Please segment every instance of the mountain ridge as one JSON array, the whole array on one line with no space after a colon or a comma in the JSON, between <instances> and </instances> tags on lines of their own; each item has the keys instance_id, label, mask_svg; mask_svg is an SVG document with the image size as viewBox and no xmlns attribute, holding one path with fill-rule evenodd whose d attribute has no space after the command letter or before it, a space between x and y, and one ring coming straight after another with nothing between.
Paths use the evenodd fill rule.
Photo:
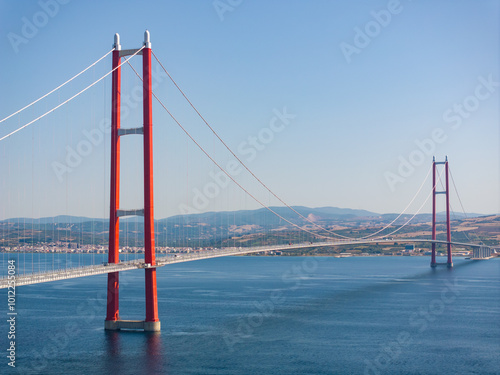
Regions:
<instances>
[{"instance_id":1,"label":"mountain ridge","mask_svg":"<svg viewBox=\"0 0 500 375\"><path fill-rule=\"evenodd\" d=\"M175 215L168 217L159 219L155 219L155 223L166 223L178 221L199 223L205 220L232 220L237 222L241 225L246 225L260 222L269 221L269 223L282 221L271 212L265 208L250 210L222 211L211 211L207 212L182 215ZM303 206L291 206L305 218L312 214L316 221L343 220L362 220L377 219L381 221L392 221L400 214L392 213L381 214L361 209L342 208L327 206L314 208ZM109 222L108 218L92 218L84 216L60 215L50 217L32 218L21 217L0 220L0 222L18 223L51 224L77 224L85 222ZM275 206L269 208L281 216L288 220L296 219L298 215L288 208ZM496 214L459 213L455 213L450 216L452 220L485 216L491 216ZM431 220L431 213L422 213L414 216L419 222ZM121 221L134 222L143 222L141 217L121 218ZM440 212L436 215L441 222L447 213ZM408 219L414 214L404 214L400 217Z\"/></svg>"}]
</instances>

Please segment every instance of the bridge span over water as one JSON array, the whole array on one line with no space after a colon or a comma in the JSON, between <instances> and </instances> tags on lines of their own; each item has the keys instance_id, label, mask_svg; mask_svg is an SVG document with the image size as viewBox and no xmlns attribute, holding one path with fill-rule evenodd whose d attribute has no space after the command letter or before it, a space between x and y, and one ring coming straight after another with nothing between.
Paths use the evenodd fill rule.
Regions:
<instances>
[{"instance_id":1,"label":"bridge span over water","mask_svg":"<svg viewBox=\"0 0 500 375\"><path fill-rule=\"evenodd\" d=\"M426 242L448 245L448 242L440 240L420 239L379 239L377 240L368 240L304 243L251 247L233 247L189 253L178 253L156 258L156 264L153 266L142 259L131 260L118 263L109 263L56 270L20 275L16 277L16 286L21 286L61 280L75 278L139 269L157 268L172 264L220 257L242 255L265 252L324 247L375 244L373 245ZM485 247L482 245L473 243L451 242L451 245L470 247L474 248ZM8 287L8 277L0 278L0 289Z\"/></svg>"}]
</instances>

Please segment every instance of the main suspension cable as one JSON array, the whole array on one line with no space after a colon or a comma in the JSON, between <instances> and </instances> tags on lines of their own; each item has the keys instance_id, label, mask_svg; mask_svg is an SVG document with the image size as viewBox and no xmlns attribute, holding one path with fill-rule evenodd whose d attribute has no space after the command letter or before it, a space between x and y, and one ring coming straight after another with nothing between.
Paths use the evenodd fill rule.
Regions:
<instances>
[{"instance_id":1,"label":"main suspension cable","mask_svg":"<svg viewBox=\"0 0 500 375\"><path fill-rule=\"evenodd\" d=\"M360 238L344 236L321 226L311 220L300 213L287 203L275 193L261 180L249 168L232 150L223 140L198 110L172 77L152 50L153 55L164 71L175 86L189 104L205 124L223 145L236 159L264 188L283 204L304 220L318 228L336 236L347 239L366 239L374 236L388 228L402 216L414 201L422 189L430 174L431 168L429 170L419 189L406 207L393 221L374 233Z\"/></svg>"},{"instance_id":2,"label":"main suspension cable","mask_svg":"<svg viewBox=\"0 0 500 375\"><path fill-rule=\"evenodd\" d=\"M416 193L413 198L403 211L391 222L378 231L374 233L367 236L362 237L359 239L366 239L372 237L381 232L389 227L399 219L406 211L411 205L414 201L422 189L426 182L429 176L432 169L432 166L429 170L420 187Z\"/></svg>"},{"instance_id":3,"label":"main suspension cable","mask_svg":"<svg viewBox=\"0 0 500 375\"><path fill-rule=\"evenodd\" d=\"M98 63L105 58L112 52L114 51L114 48L108 52L103 56L90 65L86 68L71 78L60 85L41 97L27 105L17 111L6 117L0 120L0 124L1 123L10 118L30 107L48 96L61 88L72 81Z\"/></svg>"},{"instance_id":4,"label":"main suspension cable","mask_svg":"<svg viewBox=\"0 0 500 375\"><path fill-rule=\"evenodd\" d=\"M133 57L139 53L145 47L143 46L132 55L120 64L91 84L86 87L82 90L68 99L33 120L22 126L4 136L0 138L0 142L1 141L9 137L39 120L72 100L81 94L89 89L112 73L121 66L126 63Z\"/></svg>"},{"instance_id":5,"label":"main suspension cable","mask_svg":"<svg viewBox=\"0 0 500 375\"><path fill-rule=\"evenodd\" d=\"M331 237L327 236L316 233L303 228L287 219L282 216L266 205L246 189L227 172L195 139L182 125L168 109L154 92L152 90L152 94L159 103L163 108L180 128L207 157L229 178L242 190L249 196L263 207L269 211L282 220L297 228L314 236L317 236L329 239L334 239ZM142 80L143 79L131 64L129 65L138 77Z\"/></svg>"},{"instance_id":6,"label":"main suspension cable","mask_svg":"<svg viewBox=\"0 0 500 375\"><path fill-rule=\"evenodd\" d=\"M450 168L449 167L449 172L452 182L454 189L459 201L461 207L465 217L465 219L468 219L468 216L465 210L463 205L459 194ZM478 235L473 231L472 230L472 234L476 237L476 240L482 243L482 242ZM466 232L465 230L463 233L468 240L471 241Z\"/></svg>"},{"instance_id":7,"label":"main suspension cable","mask_svg":"<svg viewBox=\"0 0 500 375\"><path fill-rule=\"evenodd\" d=\"M344 236L334 232L317 224L311 220L300 213L287 203L275 193L261 180L253 173L250 169L232 150L223 140L219 135L197 109L178 85L160 61L156 55L152 52L153 55L164 71L179 91L197 114L206 125L223 145L250 174L270 193L284 205L304 220L317 227L333 235L343 238L349 239L353 239L352 237Z\"/></svg>"},{"instance_id":8,"label":"main suspension cable","mask_svg":"<svg viewBox=\"0 0 500 375\"><path fill-rule=\"evenodd\" d=\"M395 233L396 233L403 228L413 220L419 212L420 212L431 196L437 184L437 180L433 188L425 200L417 211L411 218L398 228L392 232L381 236L375 238L380 238L391 235ZM442 170L441 173L438 178L439 180L443 173L443 171Z\"/></svg>"}]
</instances>

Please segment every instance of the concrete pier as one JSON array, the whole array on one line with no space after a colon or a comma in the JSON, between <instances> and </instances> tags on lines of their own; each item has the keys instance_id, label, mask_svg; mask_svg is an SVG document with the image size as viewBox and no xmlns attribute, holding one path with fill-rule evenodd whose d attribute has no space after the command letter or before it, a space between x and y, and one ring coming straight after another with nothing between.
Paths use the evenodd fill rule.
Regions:
<instances>
[{"instance_id":1,"label":"concrete pier","mask_svg":"<svg viewBox=\"0 0 500 375\"><path fill-rule=\"evenodd\" d=\"M105 327L104 325L105 330L123 330L121 329L130 330L142 330L146 332L161 332L161 322L159 321L153 322L149 322L137 320L105 320Z\"/></svg>"}]
</instances>

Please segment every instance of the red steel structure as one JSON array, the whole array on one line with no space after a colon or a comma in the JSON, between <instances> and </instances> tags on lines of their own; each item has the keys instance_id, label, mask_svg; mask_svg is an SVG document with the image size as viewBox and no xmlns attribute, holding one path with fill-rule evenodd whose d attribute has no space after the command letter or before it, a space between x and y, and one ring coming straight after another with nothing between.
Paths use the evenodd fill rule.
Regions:
<instances>
[{"instance_id":1,"label":"red steel structure","mask_svg":"<svg viewBox=\"0 0 500 375\"><path fill-rule=\"evenodd\" d=\"M436 244L434 241L432 244L431 263L431 267L435 267L440 264L447 265L447 267L452 268L453 266L451 248L451 232L450 215L449 192L449 169L447 156L444 162L436 162L434 157L433 160L433 188L432 195L433 199L432 204L432 240L436 240L436 196L439 194L446 194L446 218L447 240L447 263L436 263ZM437 191L436 187L437 183L436 176L436 165L444 165L445 171L445 191Z\"/></svg>"},{"instance_id":2,"label":"red steel structure","mask_svg":"<svg viewBox=\"0 0 500 375\"><path fill-rule=\"evenodd\" d=\"M154 223L153 183L152 117L152 83L150 34L147 30L144 35L144 47L140 50L121 50L119 34L115 34L113 55L112 92L111 155L110 210L109 251L108 263L119 263L119 220L120 216L139 215L144 216L145 274L146 321L121 320L119 313L119 272L108 273L107 304L107 313L105 323L105 329L109 330L130 329L142 329L146 331L159 331L161 326L158 316L157 299ZM120 186L120 136L142 133L144 142L144 209L130 210L121 210L119 198ZM143 127L122 129L120 125L121 70L120 65L121 57L135 54L142 55L143 61Z\"/></svg>"}]
</instances>

